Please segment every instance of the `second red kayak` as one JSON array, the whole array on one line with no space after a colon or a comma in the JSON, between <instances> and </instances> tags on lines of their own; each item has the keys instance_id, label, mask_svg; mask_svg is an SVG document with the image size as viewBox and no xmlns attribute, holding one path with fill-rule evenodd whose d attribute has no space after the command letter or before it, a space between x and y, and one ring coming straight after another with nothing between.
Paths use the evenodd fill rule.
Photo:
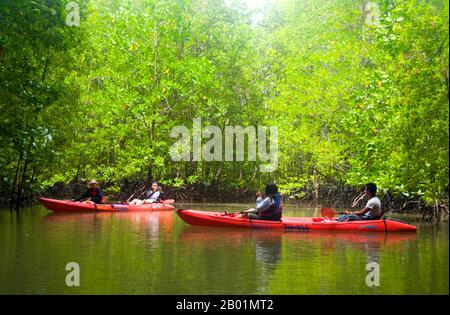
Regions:
<instances>
[{"instance_id":1,"label":"second red kayak","mask_svg":"<svg viewBox=\"0 0 450 315\"><path fill-rule=\"evenodd\" d=\"M39 198L40 203L50 210L54 211L65 212L90 211L112 212L123 211L151 211L174 210L174 206L164 202L164 200L161 202L141 205L137 206L125 204L113 204L115 203L107 204L95 204L80 202L75 202L67 200L60 200L45 198Z\"/></svg>"},{"instance_id":2,"label":"second red kayak","mask_svg":"<svg viewBox=\"0 0 450 315\"><path fill-rule=\"evenodd\" d=\"M259 228L262 229L280 229L288 231L328 230L337 231L384 232L413 232L417 230L417 227L406 223L388 219L341 222L334 220L329 220L317 217L283 217L281 221L251 220L247 218L238 218L233 214L227 214L216 212L188 210L178 210L177 213L184 221L192 225L227 227Z\"/></svg>"}]
</instances>

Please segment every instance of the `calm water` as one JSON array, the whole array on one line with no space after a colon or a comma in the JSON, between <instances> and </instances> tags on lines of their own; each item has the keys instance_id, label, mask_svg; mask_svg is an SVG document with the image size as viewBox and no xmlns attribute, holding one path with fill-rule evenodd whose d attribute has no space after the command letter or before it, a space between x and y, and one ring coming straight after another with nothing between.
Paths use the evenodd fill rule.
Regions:
<instances>
[{"instance_id":1,"label":"calm water","mask_svg":"<svg viewBox=\"0 0 450 315\"><path fill-rule=\"evenodd\" d=\"M39 206L23 210L19 216L6 210L0 210L0 294L266 294L449 294L449 234L448 223L438 226L420 224L417 234L297 232L281 232L238 229L195 227L187 225L173 212L55 214ZM65 278L68 273L65 269L67 262L77 262L80 267L80 287L66 287ZM377 262L380 267L380 286L366 286L367 262ZM248 207L233 205L193 205L194 209L239 211ZM285 216L314 216L313 210L286 207Z\"/></svg>"}]
</instances>

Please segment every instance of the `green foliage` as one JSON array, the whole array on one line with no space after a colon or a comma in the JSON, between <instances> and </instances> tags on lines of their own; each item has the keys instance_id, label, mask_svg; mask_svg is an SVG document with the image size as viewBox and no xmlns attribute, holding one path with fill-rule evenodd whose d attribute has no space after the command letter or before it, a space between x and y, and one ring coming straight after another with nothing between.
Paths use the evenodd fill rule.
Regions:
<instances>
[{"instance_id":1,"label":"green foliage","mask_svg":"<svg viewBox=\"0 0 450 315\"><path fill-rule=\"evenodd\" d=\"M72 52L81 35L80 30L69 31L64 25L63 15L65 4L60 1L51 2L45 1L11 1L7 0L0 3L0 121L2 125L0 133L0 145L2 149L0 156L0 177L4 180L1 186L0 194L5 197L8 190L19 199L24 192L32 192L44 180L38 176L55 172L48 167L53 167L53 162L59 151L64 149L68 139L74 135L67 115L78 96L77 87L70 86L65 79L67 74L76 67ZM59 169L64 174L68 169Z\"/></svg>"},{"instance_id":2,"label":"green foliage","mask_svg":"<svg viewBox=\"0 0 450 315\"><path fill-rule=\"evenodd\" d=\"M441 198L448 188L448 2L403 1L394 3L390 1L379 2L380 14L379 23L372 26L365 24L361 13L367 2L342 1L331 3L319 1L300 2L288 1L281 4L267 23L273 29L271 42L275 42L284 54L273 55L273 62L281 63L284 70L277 82L277 96L270 103L280 123L284 125L282 139L282 152L288 156L281 158L287 169L281 169L281 176L286 176L288 169L301 175L318 173L322 184L329 183L330 178L356 186L371 181L378 183L381 189L421 197L430 204ZM277 23L281 13L284 18L282 23Z\"/></svg>"},{"instance_id":3,"label":"green foliage","mask_svg":"<svg viewBox=\"0 0 450 315\"><path fill-rule=\"evenodd\" d=\"M3 200L24 190L30 195L54 184L95 177L116 192L125 180L159 179L165 185L176 187L199 184L211 190L255 189L274 179L284 194L300 199L304 191L331 184L357 186L373 180L385 191L421 198L430 204L444 197L448 186L448 1L379 1L379 21L371 26L366 23L368 1L299 1L291 0L269 3L264 12L264 19L256 24L244 3L213 0L84 1L80 4L81 16L79 28L65 25L65 1L7 1L0 4L0 119L4 127L0 132L0 185ZM195 117L201 117L203 125L232 126L277 125L279 132L278 170L271 174L258 173L258 161L230 162L173 162L168 153L174 140L169 137L172 127L182 125L190 128Z\"/></svg>"}]
</instances>

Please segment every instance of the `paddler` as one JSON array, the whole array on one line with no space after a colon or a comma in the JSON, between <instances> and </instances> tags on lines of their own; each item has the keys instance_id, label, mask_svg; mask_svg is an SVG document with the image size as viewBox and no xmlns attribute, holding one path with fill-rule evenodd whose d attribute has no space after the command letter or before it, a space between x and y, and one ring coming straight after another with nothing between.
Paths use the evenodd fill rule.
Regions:
<instances>
[{"instance_id":1,"label":"paddler","mask_svg":"<svg viewBox=\"0 0 450 315\"><path fill-rule=\"evenodd\" d=\"M380 219L383 214L382 207L380 199L376 196L377 188L376 184L372 183L367 183L365 186L365 196L369 199L365 207L358 211L352 212L346 211L345 214L335 220L342 222L345 221L370 220Z\"/></svg>"},{"instance_id":2,"label":"paddler","mask_svg":"<svg viewBox=\"0 0 450 315\"><path fill-rule=\"evenodd\" d=\"M265 188L265 193L266 197L263 199L261 196L260 192L255 193L257 197L256 204L256 208L252 208L245 211L237 217L247 217L252 220L263 220L280 221L282 216L282 206L281 197L278 191L276 184L272 183L268 183Z\"/></svg>"},{"instance_id":3,"label":"paddler","mask_svg":"<svg viewBox=\"0 0 450 315\"><path fill-rule=\"evenodd\" d=\"M150 187L151 188L148 188L144 191L146 196L147 197L143 200L139 199L134 199L128 204L133 205L137 205L153 203L161 201L162 193L161 189L157 181L153 181Z\"/></svg>"},{"instance_id":4,"label":"paddler","mask_svg":"<svg viewBox=\"0 0 450 315\"><path fill-rule=\"evenodd\" d=\"M97 182L95 179L91 179L88 184L89 188L88 189L84 194L79 197L75 199L72 200L75 201L82 201L92 203L99 204L103 203L103 200L104 196L102 191L98 186Z\"/></svg>"}]
</instances>

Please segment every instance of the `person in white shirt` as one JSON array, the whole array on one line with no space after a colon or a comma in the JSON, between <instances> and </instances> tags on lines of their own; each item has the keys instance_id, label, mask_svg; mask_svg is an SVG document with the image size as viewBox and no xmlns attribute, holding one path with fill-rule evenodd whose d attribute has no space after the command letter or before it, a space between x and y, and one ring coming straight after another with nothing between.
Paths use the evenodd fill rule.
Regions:
<instances>
[{"instance_id":1,"label":"person in white shirt","mask_svg":"<svg viewBox=\"0 0 450 315\"><path fill-rule=\"evenodd\" d=\"M157 182L153 180L151 187L145 190L141 195L145 193L147 198L143 200L139 199L135 199L133 200L128 204L133 205L139 205L160 202L162 196L162 192Z\"/></svg>"},{"instance_id":2,"label":"person in white shirt","mask_svg":"<svg viewBox=\"0 0 450 315\"><path fill-rule=\"evenodd\" d=\"M346 214L335 220L343 222L344 221L367 220L373 220L381 218L384 212L383 212L381 203L380 199L376 196L377 188L376 184L372 183L365 184L365 194L369 199L365 207L358 211L352 212L346 211Z\"/></svg>"}]
</instances>

